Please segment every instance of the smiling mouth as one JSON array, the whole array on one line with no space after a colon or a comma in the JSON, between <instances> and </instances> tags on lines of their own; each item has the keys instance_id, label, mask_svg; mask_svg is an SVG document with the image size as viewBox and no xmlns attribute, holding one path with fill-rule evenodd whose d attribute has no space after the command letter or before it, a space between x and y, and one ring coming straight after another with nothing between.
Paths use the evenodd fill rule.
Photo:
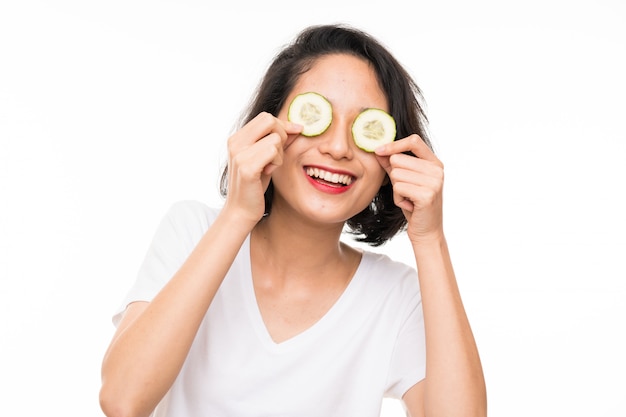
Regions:
<instances>
[{"instance_id":1,"label":"smiling mouth","mask_svg":"<svg viewBox=\"0 0 626 417\"><path fill-rule=\"evenodd\" d=\"M348 186L353 182L354 178L349 175L330 172L325 170L313 167L306 167L306 174L310 177L318 181L329 185L338 186Z\"/></svg>"}]
</instances>

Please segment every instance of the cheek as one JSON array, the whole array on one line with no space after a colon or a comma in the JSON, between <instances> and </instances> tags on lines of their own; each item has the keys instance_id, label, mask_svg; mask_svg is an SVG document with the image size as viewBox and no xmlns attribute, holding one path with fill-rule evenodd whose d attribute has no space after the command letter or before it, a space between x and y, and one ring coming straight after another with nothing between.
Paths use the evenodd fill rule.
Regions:
<instances>
[{"instance_id":1,"label":"cheek","mask_svg":"<svg viewBox=\"0 0 626 417\"><path fill-rule=\"evenodd\" d=\"M387 177L386 173L374 155L370 155L373 157L368 161L367 169L370 174L369 176L371 181L379 187L383 184Z\"/></svg>"},{"instance_id":2,"label":"cheek","mask_svg":"<svg viewBox=\"0 0 626 417\"><path fill-rule=\"evenodd\" d=\"M368 174L367 179L370 190L375 196L381 186L385 184L388 180L386 174L384 170L376 160L374 160L374 164L371 164L371 166L368 166Z\"/></svg>"}]
</instances>

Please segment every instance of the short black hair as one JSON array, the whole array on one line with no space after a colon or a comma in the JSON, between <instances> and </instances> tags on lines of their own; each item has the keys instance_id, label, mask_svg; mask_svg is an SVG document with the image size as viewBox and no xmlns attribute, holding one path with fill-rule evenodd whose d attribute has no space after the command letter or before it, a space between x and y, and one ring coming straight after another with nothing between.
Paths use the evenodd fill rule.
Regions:
<instances>
[{"instance_id":1,"label":"short black hair","mask_svg":"<svg viewBox=\"0 0 626 417\"><path fill-rule=\"evenodd\" d=\"M424 101L422 92L408 72L382 44L364 31L346 25L337 24L311 26L302 31L295 39L278 53L270 65L242 119L242 125L247 123L261 112L267 112L277 116L301 75L310 69L318 58L332 54L349 54L366 60L374 69L381 88L387 98L390 114L394 117L397 127L397 138L404 138L416 132L432 150L427 131L427 119L423 105ZM382 245L406 227L407 221L402 211L393 201L393 189L390 181L385 181L369 206L347 221L348 232L356 236L355 240L375 246ZM265 214L270 215L274 190L271 181L265 193ZM227 192L227 166L222 173L220 188L223 197Z\"/></svg>"}]
</instances>

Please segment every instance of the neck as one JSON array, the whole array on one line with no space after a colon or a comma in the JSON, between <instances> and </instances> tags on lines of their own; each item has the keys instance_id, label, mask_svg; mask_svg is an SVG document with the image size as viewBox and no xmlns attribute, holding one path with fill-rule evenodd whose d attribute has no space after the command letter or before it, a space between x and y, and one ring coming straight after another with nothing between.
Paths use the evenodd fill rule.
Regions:
<instances>
[{"instance_id":1,"label":"neck","mask_svg":"<svg viewBox=\"0 0 626 417\"><path fill-rule=\"evenodd\" d=\"M278 269L287 270L295 268L301 269L315 269L343 259L347 248L340 241L343 225L321 225L291 220L287 216L274 214L270 215L257 224L252 234L254 242L264 253L265 257Z\"/></svg>"}]
</instances>

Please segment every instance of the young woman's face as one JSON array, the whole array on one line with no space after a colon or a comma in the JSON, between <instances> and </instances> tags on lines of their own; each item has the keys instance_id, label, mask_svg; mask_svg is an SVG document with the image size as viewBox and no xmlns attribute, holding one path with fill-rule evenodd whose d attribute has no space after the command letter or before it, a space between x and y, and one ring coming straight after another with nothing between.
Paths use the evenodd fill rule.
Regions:
<instances>
[{"instance_id":1,"label":"young woman's face","mask_svg":"<svg viewBox=\"0 0 626 417\"><path fill-rule=\"evenodd\" d=\"M367 207L380 188L385 177L385 173L374 154L366 152L356 146L351 131L352 124L359 113L368 108L377 108L388 111L387 100L378 83L375 72L365 60L346 54L335 54L319 58L308 72L302 74L279 114L279 118L286 120L289 105L296 95L307 92L315 92L324 96L332 105L332 122L327 130L319 136L311 137L298 136L285 151L283 165L274 171L272 178L275 189L272 210L292 209L316 221L328 223L342 223Z\"/></svg>"}]
</instances>

